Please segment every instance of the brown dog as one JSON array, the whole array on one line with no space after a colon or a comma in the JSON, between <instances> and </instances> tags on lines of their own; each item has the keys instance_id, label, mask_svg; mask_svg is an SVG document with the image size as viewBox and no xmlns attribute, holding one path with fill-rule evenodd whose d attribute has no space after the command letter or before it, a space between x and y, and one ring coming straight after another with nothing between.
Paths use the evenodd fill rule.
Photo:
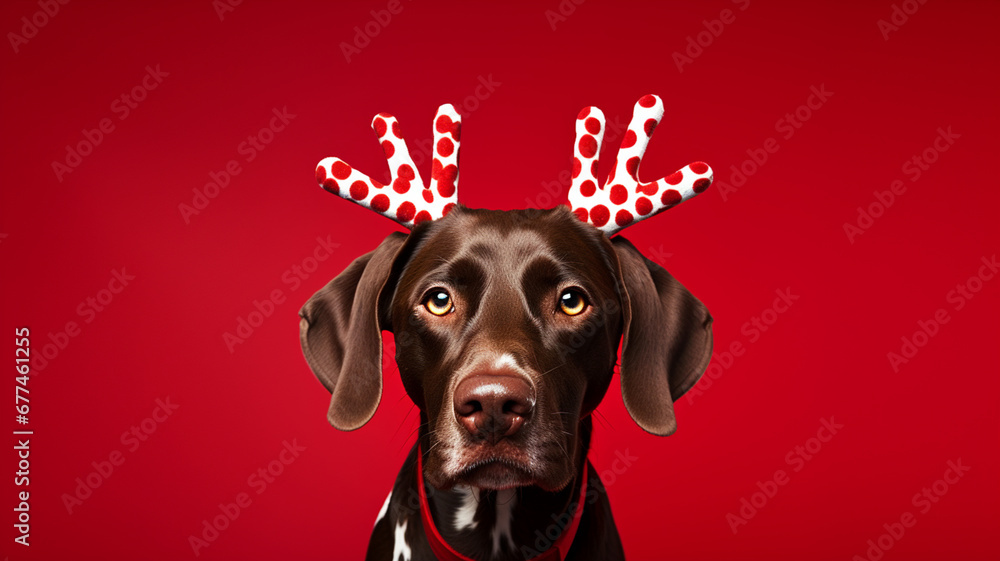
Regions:
<instances>
[{"instance_id":1,"label":"brown dog","mask_svg":"<svg viewBox=\"0 0 1000 561\"><path fill-rule=\"evenodd\" d=\"M405 389L420 411L419 436L378 518L367 553L370 560L493 559L623 559L623 552L604 490L587 457L593 412L609 387L621 343L621 385L625 406L637 424L650 433L669 436L676 429L673 402L696 383L708 364L712 348L711 317L705 307L665 270L645 257L623 237L610 238L566 209L503 211L465 209L459 206L442 218L417 224L409 235L393 232L373 251L357 260L306 303L301 311L301 343L309 366L333 396L327 418L339 430L357 430L373 416L381 396L381 330L395 334L396 358Z\"/></svg>"}]
</instances>

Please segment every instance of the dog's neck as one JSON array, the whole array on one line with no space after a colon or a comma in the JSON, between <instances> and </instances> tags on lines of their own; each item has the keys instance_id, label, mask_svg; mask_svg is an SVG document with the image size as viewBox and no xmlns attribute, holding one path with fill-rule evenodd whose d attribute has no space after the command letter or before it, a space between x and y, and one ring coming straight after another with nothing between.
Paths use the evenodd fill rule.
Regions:
<instances>
[{"instance_id":1,"label":"dog's neck","mask_svg":"<svg viewBox=\"0 0 1000 561\"><path fill-rule=\"evenodd\" d=\"M571 520L570 505L579 499L581 476L586 467L592 424L590 417L580 421L577 476L559 492L549 492L534 486L495 491L460 485L448 490L435 490L428 494L427 502L434 518L436 528L445 542L458 552L470 558L482 561L509 561L530 559L551 548Z\"/></svg>"}]
</instances>

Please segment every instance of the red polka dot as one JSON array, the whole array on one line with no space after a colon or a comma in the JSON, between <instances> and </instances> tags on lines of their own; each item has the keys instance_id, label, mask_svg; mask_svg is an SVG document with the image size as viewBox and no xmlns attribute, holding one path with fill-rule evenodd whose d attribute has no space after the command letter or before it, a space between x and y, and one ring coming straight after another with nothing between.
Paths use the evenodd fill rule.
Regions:
<instances>
[{"instance_id":1,"label":"red polka dot","mask_svg":"<svg viewBox=\"0 0 1000 561\"><path fill-rule=\"evenodd\" d=\"M456 189L454 184L457 177L457 166L452 164L445 167L441 170L438 176L438 193L442 196L447 198L453 196Z\"/></svg>"},{"instance_id":2,"label":"red polka dot","mask_svg":"<svg viewBox=\"0 0 1000 561\"><path fill-rule=\"evenodd\" d=\"M414 171L410 165L406 164L399 165L397 172L397 177L407 180L412 180L416 177Z\"/></svg>"},{"instance_id":3,"label":"red polka dot","mask_svg":"<svg viewBox=\"0 0 1000 561\"><path fill-rule=\"evenodd\" d=\"M458 169L455 164L451 164L444 167L441 171L441 179L452 182L457 178L458 174Z\"/></svg>"},{"instance_id":4,"label":"red polka dot","mask_svg":"<svg viewBox=\"0 0 1000 561\"><path fill-rule=\"evenodd\" d=\"M392 157L394 155L395 149L394 145L389 141L387 140L382 142L382 147L384 152L387 159Z\"/></svg>"},{"instance_id":5,"label":"red polka dot","mask_svg":"<svg viewBox=\"0 0 1000 561\"><path fill-rule=\"evenodd\" d=\"M616 205L620 205L626 202L628 195L627 189L622 185L618 184L611 187L609 198L612 203Z\"/></svg>"},{"instance_id":6,"label":"red polka dot","mask_svg":"<svg viewBox=\"0 0 1000 561\"><path fill-rule=\"evenodd\" d=\"M675 205L681 201L681 196L679 192L673 189L666 189L661 198L661 202L664 206L669 207Z\"/></svg>"},{"instance_id":7,"label":"red polka dot","mask_svg":"<svg viewBox=\"0 0 1000 561\"><path fill-rule=\"evenodd\" d=\"M376 117L373 123L373 127L378 137L381 138L385 135L387 128L386 122L382 118Z\"/></svg>"},{"instance_id":8,"label":"red polka dot","mask_svg":"<svg viewBox=\"0 0 1000 561\"><path fill-rule=\"evenodd\" d=\"M402 178L397 178L393 183L393 188L395 192L402 194L408 192L410 188L410 181Z\"/></svg>"},{"instance_id":9,"label":"red polka dot","mask_svg":"<svg viewBox=\"0 0 1000 561\"><path fill-rule=\"evenodd\" d=\"M651 136L658 122L654 119L648 119L644 124L644 129L646 136Z\"/></svg>"},{"instance_id":10,"label":"red polka dot","mask_svg":"<svg viewBox=\"0 0 1000 561\"><path fill-rule=\"evenodd\" d=\"M638 101L639 105L646 108L650 108L654 106L656 102L656 97L650 94L644 96Z\"/></svg>"},{"instance_id":11,"label":"red polka dot","mask_svg":"<svg viewBox=\"0 0 1000 561\"><path fill-rule=\"evenodd\" d=\"M594 182L590 180L586 180L581 184L580 189L580 194L585 197L590 197L594 195L596 191L596 186Z\"/></svg>"},{"instance_id":12,"label":"red polka dot","mask_svg":"<svg viewBox=\"0 0 1000 561\"><path fill-rule=\"evenodd\" d=\"M446 215L452 210L455 205L455 203L448 203L443 209L442 216Z\"/></svg>"},{"instance_id":13,"label":"red polka dot","mask_svg":"<svg viewBox=\"0 0 1000 561\"><path fill-rule=\"evenodd\" d=\"M572 173L572 177L574 178L578 177L581 171L582 165L579 159L574 157L573 164Z\"/></svg>"},{"instance_id":14,"label":"red polka dot","mask_svg":"<svg viewBox=\"0 0 1000 561\"><path fill-rule=\"evenodd\" d=\"M399 206L396 210L396 218L402 222L406 222L411 220L414 216L416 211L415 207L412 202L406 201L399 205Z\"/></svg>"},{"instance_id":15,"label":"red polka dot","mask_svg":"<svg viewBox=\"0 0 1000 561\"><path fill-rule=\"evenodd\" d=\"M454 149L454 144L450 139L446 138L441 138L437 145L437 151L440 155L445 156L449 156L453 153Z\"/></svg>"},{"instance_id":16,"label":"red polka dot","mask_svg":"<svg viewBox=\"0 0 1000 561\"><path fill-rule=\"evenodd\" d=\"M653 207L652 203L649 199L645 197L640 197L636 202L636 210L639 215L644 216L651 212Z\"/></svg>"},{"instance_id":17,"label":"red polka dot","mask_svg":"<svg viewBox=\"0 0 1000 561\"><path fill-rule=\"evenodd\" d=\"M588 218L588 212L586 208L581 207L574 210L573 211L579 220L583 222L587 222Z\"/></svg>"},{"instance_id":18,"label":"red polka dot","mask_svg":"<svg viewBox=\"0 0 1000 561\"><path fill-rule=\"evenodd\" d=\"M711 185L711 181L707 178L701 178L696 180L693 186L694 193L701 193L707 189Z\"/></svg>"},{"instance_id":19,"label":"red polka dot","mask_svg":"<svg viewBox=\"0 0 1000 561\"><path fill-rule=\"evenodd\" d=\"M398 121L393 121L392 126L392 131L394 135L398 138L402 139L401 129L399 124Z\"/></svg>"},{"instance_id":20,"label":"red polka dot","mask_svg":"<svg viewBox=\"0 0 1000 561\"><path fill-rule=\"evenodd\" d=\"M632 130L628 130L625 134L622 143L621 148L627 148L631 147L636 144L637 137L636 133Z\"/></svg>"},{"instance_id":21,"label":"red polka dot","mask_svg":"<svg viewBox=\"0 0 1000 561\"><path fill-rule=\"evenodd\" d=\"M326 171L322 166L318 166L315 171L316 179L318 183L322 184L327 177Z\"/></svg>"},{"instance_id":22,"label":"red polka dot","mask_svg":"<svg viewBox=\"0 0 1000 561\"><path fill-rule=\"evenodd\" d=\"M379 115L378 116L383 118L385 119L389 119L393 118L391 114L387 112L381 112L377 114Z\"/></svg>"},{"instance_id":23,"label":"red polka dot","mask_svg":"<svg viewBox=\"0 0 1000 561\"><path fill-rule=\"evenodd\" d=\"M582 156L588 158L593 158L597 151L597 144L595 138L590 135L584 135L579 142L579 150Z\"/></svg>"},{"instance_id":24,"label":"red polka dot","mask_svg":"<svg viewBox=\"0 0 1000 561\"><path fill-rule=\"evenodd\" d=\"M601 124L599 120L595 118L588 118L585 123L586 130L592 134L598 134L601 130Z\"/></svg>"},{"instance_id":25,"label":"red polka dot","mask_svg":"<svg viewBox=\"0 0 1000 561\"><path fill-rule=\"evenodd\" d=\"M577 119L583 119L587 117L590 113L591 111L591 107L590 106L583 108L579 113Z\"/></svg>"},{"instance_id":26,"label":"red polka dot","mask_svg":"<svg viewBox=\"0 0 1000 561\"><path fill-rule=\"evenodd\" d=\"M626 163L626 168L628 175L634 179L636 176L640 161L640 157L631 157Z\"/></svg>"},{"instance_id":27,"label":"red polka dot","mask_svg":"<svg viewBox=\"0 0 1000 561\"><path fill-rule=\"evenodd\" d=\"M694 162L689 166L692 171L697 174L705 174L708 170L708 165L703 162Z\"/></svg>"},{"instance_id":28,"label":"red polka dot","mask_svg":"<svg viewBox=\"0 0 1000 561\"><path fill-rule=\"evenodd\" d=\"M610 218L610 211L603 205L595 205L590 211L590 217L591 223L598 227L604 226Z\"/></svg>"},{"instance_id":29,"label":"red polka dot","mask_svg":"<svg viewBox=\"0 0 1000 561\"><path fill-rule=\"evenodd\" d=\"M331 169L332 175L337 179L346 179L350 176L351 172L351 167L347 164L341 161L337 161L332 164Z\"/></svg>"},{"instance_id":30,"label":"red polka dot","mask_svg":"<svg viewBox=\"0 0 1000 561\"><path fill-rule=\"evenodd\" d=\"M616 223L619 227L623 227L633 222L634 218L631 212L627 210L620 210L616 215L615 219Z\"/></svg>"},{"instance_id":31,"label":"red polka dot","mask_svg":"<svg viewBox=\"0 0 1000 561\"><path fill-rule=\"evenodd\" d=\"M656 194L659 188L657 182L652 182L654 183L639 184L637 188L637 192L652 196Z\"/></svg>"},{"instance_id":32,"label":"red polka dot","mask_svg":"<svg viewBox=\"0 0 1000 561\"><path fill-rule=\"evenodd\" d=\"M453 182L447 181L439 181L438 186L438 193L443 197L448 198L453 196L455 192L455 186Z\"/></svg>"},{"instance_id":33,"label":"red polka dot","mask_svg":"<svg viewBox=\"0 0 1000 561\"><path fill-rule=\"evenodd\" d=\"M367 197L368 193L368 185L363 181L358 181L352 182L350 189L350 194L352 198L359 201L363 200Z\"/></svg>"},{"instance_id":34,"label":"red polka dot","mask_svg":"<svg viewBox=\"0 0 1000 561\"><path fill-rule=\"evenodd\" d=\"M683 179L683 175L682 171L678 171L666 177L665 180L668 184L672 185L676 185L680 183Z\"/></svg>"},{"instance_id":35,"label":"red polka dot","mask_svg":"<svg viewBox=\"0 0 1000 561\"><path fill-rule=\"evenodd\" d=\"M390 204L390 200L387 196L383 194L379 194L374 197L370 203L371 208L377 212L382 213L388 210Z\"/></svg>"},{"instance_id":36,"label":"red polka dot","mask_svg":"<svg viewBox=\"0 0 1000 561\"><path fill-rule=\"evenodd\" d=\"M594 160L591 165L591 176L595 178L597 178L598 170L598 161Z\"/></svg>"},{"instance_id":37,"label":"red polka dot","mask_svg":"<svg viewBox=\"0 0 1000 561\"><path fill-rule=\"evenodd\" d=\"M334 194L339 195L339 185L335 180L331 178L326 178L322 183L322 187L327 191Z\"/></svg>"},{"instance_id":38,"label":"red polka dot","mask_svg":"<svg viewBox=\"0 0 1000 561\"><path fill-rule=\"evenodd\" d=\"M438 185L438 193L443 197L448 198L453 197L456 191L456 187L453 181L441 181Z\"/></svg>"},{"instance_id":39,"label":"red polka dot","mask_svg":"<svg viewBox=\"0 0 1000 561\"><path fill-rule=\"evenodd\" d=\"M417 213L414 219L414 224L419 224L422 222L429 221L433 219L431 215L428 211L421 211Z\"/></svg>"},{"instance_id":40,"label":"red polka dot","mask_svg":"<svg viewBox=\"0 0 1000 561\"><path fill-rule=\"evenodd\" d=\"M460 122L454 121L447 115L442 115L437 119L435 127L438 133L444 134L447 133L451 133L454 138L458 140L460 133Z\"/></svg>"},{"instance_id":41,"label":"red polka dot","mask_svg":"<svg viewBox=\"0 0 1000 561\"><path fill-rule=\"evenodd\" d=\"M423 191L422 189L422 194L423 198L426 202L431 203L433 202L434 198L433 192L429 189L424 189Z\"/></svg>"}]
</instances>

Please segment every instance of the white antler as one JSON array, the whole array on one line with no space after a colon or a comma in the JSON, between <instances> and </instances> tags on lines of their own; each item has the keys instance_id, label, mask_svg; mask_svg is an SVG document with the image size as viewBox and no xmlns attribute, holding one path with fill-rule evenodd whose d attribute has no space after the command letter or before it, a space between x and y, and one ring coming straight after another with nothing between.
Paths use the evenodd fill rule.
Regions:
<instances>
[{"instance_id":1,"label":"white antler","mask_svg":"<svg viewBox=\"0 0 1000 561\"><path fill-rule=\"evenodd\" d=\"M622 141L615 164L603 187L599 187L597 176L599 154L605 130L605 118L600 109L593 107L584 108L577 117L572 183L568 195L570 206L578 217L605 232L609 237L630 225L666 210L704 191L710 186L713 176L711 168L703 162L695 162L668 176L651 183L642 183L638 178L640 163L654 129L662 118L664 112L662 100L656 95L646 95L635 104L633 117Z\"/></svg>"},{"instance_id":2,"label":"white antler","mask_svg":"<svg viewBox=\"0 0 1000 561\"><path fill-rule=\"evenodd\" d=\"M386 112L374 116L372 124L389 164L391 179L390 185L383 185L337 158L329 157L320 161L316 169L316 179L324 189L343 198L366 207L393 220L410 229L420 222L440 218L447 214L457 201L458 163L461 117L451 104L440 105L434 121L434 145L430 187L426 186L411 158L396 118Z\"/></svg>"}]
</instances>

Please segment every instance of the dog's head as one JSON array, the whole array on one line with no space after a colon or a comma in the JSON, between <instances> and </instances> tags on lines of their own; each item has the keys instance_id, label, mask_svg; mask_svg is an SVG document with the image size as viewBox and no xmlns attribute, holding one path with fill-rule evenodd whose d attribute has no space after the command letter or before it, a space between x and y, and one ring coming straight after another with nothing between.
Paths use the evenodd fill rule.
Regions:
<instances>
[{"instance_id":1,"label":"dog's head","mask_svg":"<svg viewBox=\"0 0 1000 561\"><path fill-rule=\"evenodd\" d=\"M455 208L446 217L417 224L409 235L393 233L375 250L359 258L307 302L301 311L301 343L310 368L332 394L328 418L340 430L357 430L373 416L381 396L381 330L394 333L397 361L405 389L421 411L425 474L432 485L443 489L458 483L496 489L533 484L552 491L570 483L583 456L578 449L580 420L596 408L608 388L621 344L621 387L626 408L639 426L655 435L669 435L677 428L672 403L698 381L709 361L712 347L711 318L706 308L663 268L645 258L631 243L620 237L610 238L563 207L550 210L491 211Z\"/></svg>"}]
</instances>

